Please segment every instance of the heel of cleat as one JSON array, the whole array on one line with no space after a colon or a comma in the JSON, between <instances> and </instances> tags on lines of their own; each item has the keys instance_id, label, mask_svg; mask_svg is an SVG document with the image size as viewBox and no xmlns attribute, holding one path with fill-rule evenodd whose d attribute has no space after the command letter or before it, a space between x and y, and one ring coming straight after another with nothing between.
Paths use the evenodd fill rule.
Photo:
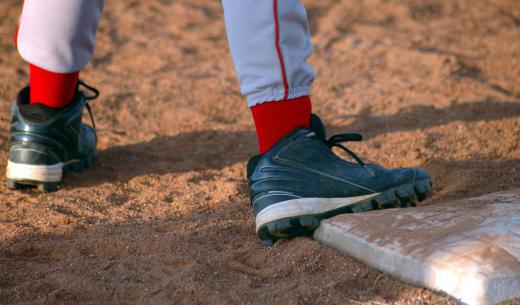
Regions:
<instances>
[{"instance_id":1,"label":"heel of cleat","mask_svg":"<svg viewBox=\"0 0 520 305\"><path fill-rule=\"evenodd\" d=\"M22 171L17 171L17 167L10 164L10 171L6 180L6 185L9 189L16 190L27 190L36 189L43 192L53 192L59 190L62 185L61 181L62 175L62 168L56 169L52 168L51 170L47 169L51 174L46 173L42 174L35 175L30 173L39 173L35 171L27 173ZM95 158L95 154L92 155L75 163L63 167L64 170L70 170L80 172L90 167L94 162ZM52 177L52 181L44 181L47 177ZM25 165L22 165L22 170ZM20 174L20 172L24 173Z\"/></svg>"}]
</instances>

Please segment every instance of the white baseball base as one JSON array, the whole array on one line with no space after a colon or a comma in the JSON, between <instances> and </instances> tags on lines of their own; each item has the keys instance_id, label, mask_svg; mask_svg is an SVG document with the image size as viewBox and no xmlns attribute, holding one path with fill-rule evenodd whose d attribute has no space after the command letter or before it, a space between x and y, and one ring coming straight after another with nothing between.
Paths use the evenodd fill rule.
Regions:
<instances>
[{"instance_id":1,"label":"white baseball base","mask_svg":"<svg viewBox=\"0 0 520 305\"><path fill-rule=\"evenodd\" d=\"M463 304L474 305L495 304L511 299L520 298L520 189L447 203L410 209L394 209L355 214L345 214L323 221L314 234L314 238L320 242L359 260L383 272L388 273L410 283L446 293Z\"/></svg>"}]
</instances>

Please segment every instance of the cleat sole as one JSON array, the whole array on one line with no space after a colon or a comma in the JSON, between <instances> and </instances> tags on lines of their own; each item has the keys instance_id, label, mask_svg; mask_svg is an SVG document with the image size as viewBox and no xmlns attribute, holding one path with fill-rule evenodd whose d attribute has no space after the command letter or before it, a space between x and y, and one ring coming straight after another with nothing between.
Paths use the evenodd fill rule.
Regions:
<instances>
[{"instance_id":1,"label":"cleat sole","mask_svg":"<svg viewBox=\"0 0 520 305\"><path fill-rule=\"evenodd\" d=\"M278 240L284 238L291 238L304 235L311 235L318 226L321 220L340 214L347 213L359 213L373 210L395 208L416 207L416 200L421 201L426 198L431 189L432 185L430 178L414 182L391 188L372 197L364 199L354 203L347 203L343 206L327 211L314 214L310 214L298 215L290 217L284 217L258 225L259 217L263 210L257 214L257 234L261 241L262 245L271 245ZM319 201L319 198L314 199Z\"/></svg>"},{"instance_id":2,"label":"cleat sole","mask_svg":"<svg viewBox=\"0 0 520 305\"><path fill-rule=\"evenodd\" d=\"M95 153L86 158L67 164L60 163L58 164L48 166L42 165L34 165L20 164L8 161L6 177L6 184L7 188L15 190L23 190L36 189L43 192L53 192L61 189L63 173L69 171L81 172L91 166L95 160Z\"/></svg>"},{"instance_id":3,"label":"cleat sole","mask_svg":"<svg viewBox=\"0 0 520 305\"><path fill-rule=\"evenodd\" d=\"M6 179L6 185L9 189L16 190L29 190L36 189L43 192L51 192L56 191L61 188L61 182L45 182L28 180L16 179Z\"/></svg>"}]
</instances>

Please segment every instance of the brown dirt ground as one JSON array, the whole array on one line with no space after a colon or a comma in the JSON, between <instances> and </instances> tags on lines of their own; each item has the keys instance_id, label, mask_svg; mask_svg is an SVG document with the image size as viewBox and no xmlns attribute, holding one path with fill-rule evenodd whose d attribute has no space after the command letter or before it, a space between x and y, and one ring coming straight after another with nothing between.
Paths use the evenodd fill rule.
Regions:
<instances>
[{"instance_id":1,"label":"brown dirt ground","mask_svg":"<svg viewBox=\"0 0 520 305\"><path fill-rule=\"evenodd\" d=\"M227 46L220 2L212 0L108 1L100 27L95 58L81 76L102 91L102 97L93 106L99 128L99 156L96 165L82 175L69 174L63 189L55 194L7 191L2 177L0 189L0 304L13 304L445 304L454 304L443 296L402 283L306 238L278 242L273 247L262 247L257 240L244 177L246 160L257 151L251 116L237 86ZM517 0L306 0L316 50L311 61L319 75L313 89L314 110L324 118L332 132L346 131L363 133L367 140L350 147L367 159L388 166L420 165L430 171L434 180L434 195L423 204L435 204L446 199L462 198L518 187L520 179L520 8ZM0 172L5 170L10 105L18 89L27 82L27 68L11 43L22 1L9 0L0 2Z\"/></svg>"}]
</instances>

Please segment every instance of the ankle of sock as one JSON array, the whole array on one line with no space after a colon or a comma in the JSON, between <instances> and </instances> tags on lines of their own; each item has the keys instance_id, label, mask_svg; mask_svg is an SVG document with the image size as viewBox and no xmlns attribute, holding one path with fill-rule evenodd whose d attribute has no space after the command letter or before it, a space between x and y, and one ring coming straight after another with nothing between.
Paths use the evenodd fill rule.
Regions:
<instances>
[{"instance_id":1,"label":"ankle of sock","mask_svg":"<svg viewBox=\"0 0 520 305\"><path fill-rule=\"evenodd\" d=\"M30 104L38 103L54 109L60 109L69 105L73 98L76 90L79 76L79 72L67 73L59 73L51 72L31 64L30 67Z\"/></svg>"},{"instance_id":2,"label":"ankle of sock","mask_svg":"<svg viewBox=\"0 0 520 305\"><path fill-rule=\"evenodd\" d=\"M311 100L309 96L298 97L298 98L281 101L271 102L266 102L255 106L251 108L256 130L260 152L264 153L271 149L271 147L283 137L296 128L301 127L308 128L310 123L310 116L312 108L311 104Z\"/></svg>"}]
</instances>

